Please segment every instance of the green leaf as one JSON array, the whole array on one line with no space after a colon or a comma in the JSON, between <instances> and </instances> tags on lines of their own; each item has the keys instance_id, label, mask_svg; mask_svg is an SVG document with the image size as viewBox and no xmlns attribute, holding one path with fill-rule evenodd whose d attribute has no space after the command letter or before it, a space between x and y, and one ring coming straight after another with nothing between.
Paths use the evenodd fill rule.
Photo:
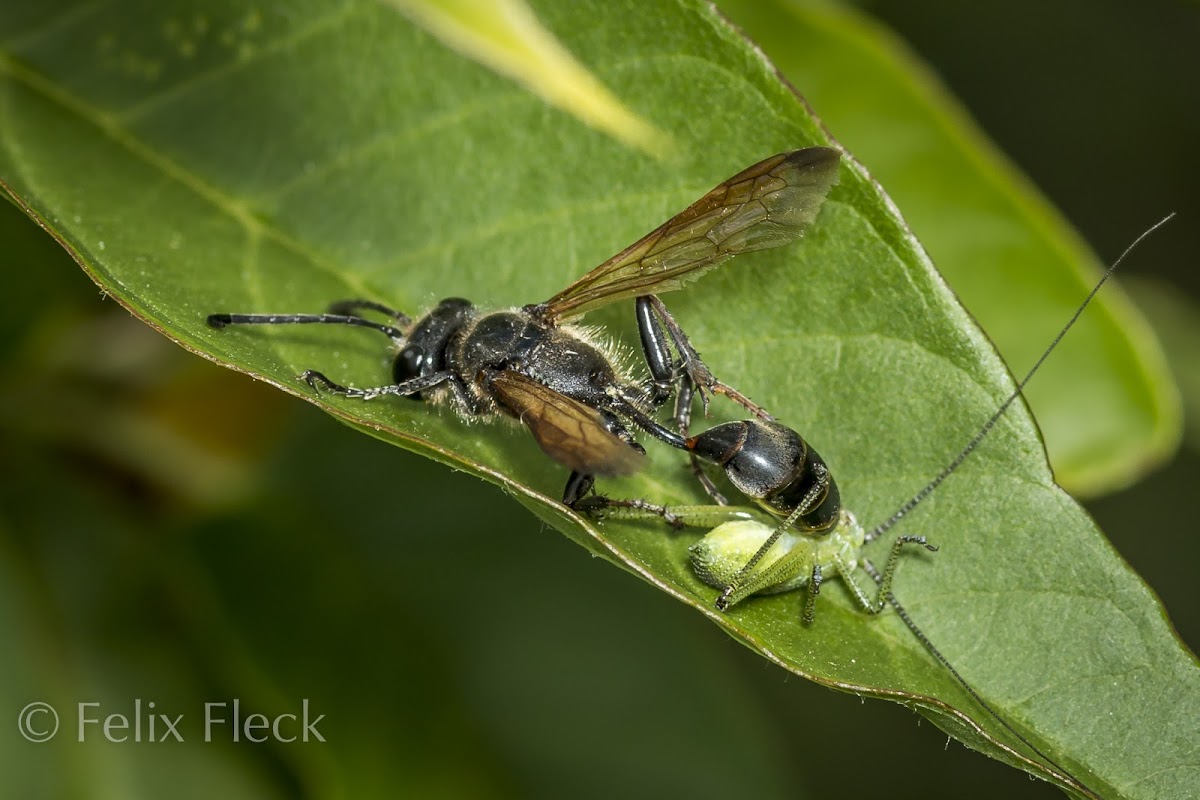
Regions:
<instances>
[{"instance_id":1,"label":"green leaf","mask_svg":"<svg viewBox=\"0 0 1200 800\"><path fill-rule=\"evenodd\" d=\"M626 149L443 46L376 2L295 5L286 13L247 11L241 4L115 2L4 8L0 17L0 176L17 202L64 244L107 293L187 348L262 378L324 407L362 430L495 482L574 540L687 602L776 663L827 685L913 703L966 743L1038 773L1046 773L938 667L892 614L866 619L836 582L823 593L815 626L802 628L796 595L750 601L724 616L711 609L713 594L688 571L685 548L696 537L633 524L592 525L556 504L565 475L521 432L458 421L452 413L405 401L356 402L311 394L294 377L309 366L358 386L387 381L387 354L377 336L358 330L268 329L214 331L203 324L211 311L318 311L332 300L362 295L416 312L443 296L464 296L499 307L542 300L736 170L774 152L828 140L822 128L752 47L700 3L538 4L541 21L634 111L674 137L680 150L666 163ZM984 697L1045 750L1106 797L1184 796L1197 781L1187 753L1195 740L1200 672L1168 627L1158 601L1114 553L1084 514L1052 481L1035 427L1019 408L1006 417L976 454L907 524L943 547L936 556L904 558L895 589L925 631ZM838 186L805 241L782 250L742 257L667 300L715 371L804 433L835 470L845 500L867 524L883 518L942 467L1012 388L1010 375L863 169L848 158ZM605 491L673 502L701 497L677 453L652 447L646 471ZM634 347L631 308L613 307L588 316Z\"/></svg>"},{"instance_id":2,"label":"green leaf","mask_svg":"<svg viewBox=\"0 0 1200 800\"><path fill-rule=\"evenodd\" d=\"M634 147L639 147L654 155L663 155L669 148L669 143L662 133L627 109L552 36L544 29L527 5L520 0L496 0L483 4L467 0L380 0L409 15L412 20L461 54L511 78L566 112Z\"/></svg>"},{"instance_id":3,"label":"green leaf","mask_svg":"<svg viewBox=\"0 0 1200 800\"><path fill-rule=\"evenodd\" d=\"M907 47L886 29L851 7L800 0L722 0L720 8L760 44L792 83L802 90L839 141L864 162L893 198L941 272L1019 375L1035 363L1070 311L1099 278L1101 263L1063 218L1025 179ZM1043 432L1057 481L1077 497L1094 497L1128 486L1169 459L1179 444L1182 428L1181 404L1164 356L1147 323L1116 286L1107 289L1025 393ZM1131 219L1126 236L1129 242L1155 219Z\"/></svg>"},{"instance_id":4,"label":"green leaf","mask_svg":"<svg viewBox=\"0 0 1200 800\"><path fill-rule=\"evenodd\" d=\"M5 794L23 797L120 797L132 800L170 796L189 800L217 796L234 800L285 797L262 767L235 756L236 748L228 738L203 742L202 715L196 713L211 697L212 686L196 677L194 652L163 636L170 590L158 584L175 564L162 556L177 543L170 537L135 531L110 497L54 471L54 458L19 445L10 456L20 456L21 470L4 481L5 517L0 524L0 632L8 648L0 670L5 692L0 704L11 720L37 702L54 710L35 712L19 738L14 730L0 748ZM168 736L160 714L173 718L184 743ZM106 734L104 726L111 714L113 726ZM26 733L53 734L42 740Z\"/></svg>"},{"instance_id":5,"label":"green leaf","mask_svg":"<svg viewBox=\"0 0 1200 800\"><path fill-rule=\"evenodd\" d=\"M1175 286L1167 282L1145 279L1131 283L1129 290L1136 302L1148 315L1169 357L1185 410L1187 444L1194 452L1200 452L1200 308Z\"/></svg>"}]
</instances>

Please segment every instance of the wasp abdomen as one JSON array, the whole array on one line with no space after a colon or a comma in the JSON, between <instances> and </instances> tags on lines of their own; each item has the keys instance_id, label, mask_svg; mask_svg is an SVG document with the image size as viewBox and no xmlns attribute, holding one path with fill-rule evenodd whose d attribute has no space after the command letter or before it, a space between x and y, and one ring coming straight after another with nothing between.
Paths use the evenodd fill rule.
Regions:
<instances>
[{"instance_id":1,"label":"wasp abdomen","mask_svg":"<svg viewBox=\"0 0 1200 800\"><path fill-rule=\"evenodd\" d=\"M687 447L704 459L721 466L729 480L738 490L778 516L786 516L800 508L804 509L795 522L799 528L813 532L827 530L836 522L840 508L840 498L836 485L823 460L794 430L777 423L758 420L744 420L718 425L688 440Z\"/></svg>"}]
</instances>

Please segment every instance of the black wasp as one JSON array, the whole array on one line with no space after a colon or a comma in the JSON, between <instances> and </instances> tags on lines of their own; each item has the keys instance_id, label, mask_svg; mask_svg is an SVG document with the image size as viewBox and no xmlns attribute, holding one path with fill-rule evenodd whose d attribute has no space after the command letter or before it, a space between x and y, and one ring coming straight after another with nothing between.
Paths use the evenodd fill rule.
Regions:
<instances>
[{"instance_id":1,"label":"black wasp","mask_svg":"<svg viewBox=\"0 0 1200 800\"><path fill-rule=\"evenodd\" d=\"M675 290L734 255L783 245L799 237L818 212L838 173L839 151L825 147L810 147L770 157L729 178L671 219L544 302L508 310L482 311L467 299L447 298L418 320L368 299L336 302L323 314L211 314L207 323L218 329L233 324L346 324L374 329L387 335L398 348L390 384L367 389L344 386L311 369L299 376L312 387L367 400L391 394L436 402L449 400L458 413L468 418L514 417L527 426L546 453L571 470L562 501L572 506L590 490L594 475L628 474L638 469L644 449L634 440L633 428L684 450L693 395L722 394L764 419L770 418L763 409L713 376L657 294ZM650 376L639 380L626 373L594 331L572 322L593 309L634 297L641 345ZM673 396L676 431L659 424L651 415ZM359 316L363 310L388 316L386 324ZM697 469L703 485L716 498L720 499L710 480Z\"/></svg>"}]
</instances>

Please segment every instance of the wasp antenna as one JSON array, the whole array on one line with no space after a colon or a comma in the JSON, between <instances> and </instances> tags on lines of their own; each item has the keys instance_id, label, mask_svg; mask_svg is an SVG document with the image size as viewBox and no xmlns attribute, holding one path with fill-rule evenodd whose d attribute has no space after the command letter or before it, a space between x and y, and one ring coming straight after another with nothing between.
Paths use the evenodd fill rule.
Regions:
<instances>
[{"instance_id":1,"label":"wasp antenna","mask_svg":"<svg viewBox=\"0 0 1200 800\"><path fill-rule=\"evenodd\" d=\"M947 478L956 471L988 434L1016 399L1021 396L1025 387L1076 322L1100 290L1128 255L1145 239L1176 216L1173 211L1139 235L1106 270L1094 287L1013 391L952 461L926 485L895 511L887 520L873 528L865 537L865 542L873 541L893 527L907 514L913 510L922 502Z\"/></svg>"},{"instance_id":2,"label":"wasp antenna","mask_svg":"<svg viewBox=\"0 0 1200 800\"><path fill-rule=\"evenodd\" d=\"M405 342L406 334L401 330L393 326L382 324L356 316L341 314L239 314L217 313L208 315L207 324L211 327L219 329L232 325L244 325L251 324L266 325L289 324L340 324L363 327L379 331L398 344Z\"/></svg>"},{"instance_id":3,"label":"wasp antenna","mask_svg":"<svg viewBox=\"0 0 1200 800\"><path fill-rule=\"evenodd\" d=\"M1097 800L1101 797L1072 773L1046 754L1010 724L986 701L976 691L915 623L893 593L887 592L886 598L904 624L921 644L952 676L955 680L986 713L1038 757L1049 767L1056 772L1058 777L1086 796ZM863 559L862 566L877 584L882 582L882 576L869 560Z\"/></svg>"}]
</instances>

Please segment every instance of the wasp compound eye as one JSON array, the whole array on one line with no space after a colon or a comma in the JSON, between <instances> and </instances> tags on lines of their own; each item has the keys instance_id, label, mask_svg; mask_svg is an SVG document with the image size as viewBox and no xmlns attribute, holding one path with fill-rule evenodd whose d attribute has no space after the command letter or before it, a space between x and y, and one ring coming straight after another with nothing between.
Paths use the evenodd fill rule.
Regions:
<instances>
[{"instance_id":1,"label":"wasp compound eye","mask_svg":"<svg viewBox=\"0 0 1200 800\"><path fill-rule=\"evenodd\" d=\"M417 345L409 345L398 354L393 365L393 379L397 384L421 375L421 371L427 360L427 356L423 348Z\"/></svg>"}]
</instances>

